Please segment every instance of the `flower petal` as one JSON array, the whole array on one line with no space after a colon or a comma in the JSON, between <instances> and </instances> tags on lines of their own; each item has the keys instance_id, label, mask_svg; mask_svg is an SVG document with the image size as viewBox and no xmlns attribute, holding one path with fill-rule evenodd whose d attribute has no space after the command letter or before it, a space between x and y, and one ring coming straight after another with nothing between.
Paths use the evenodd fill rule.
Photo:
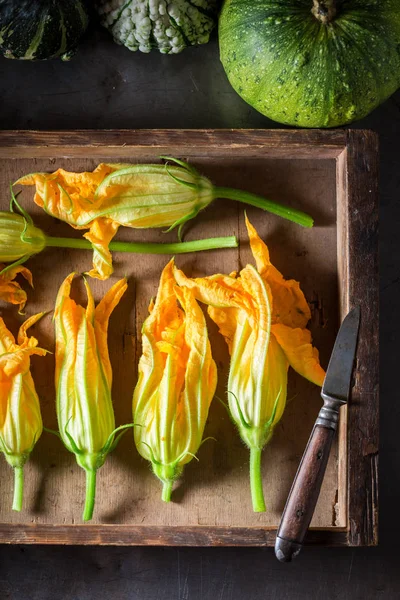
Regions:
<instances>
[{"instance_id":1,"label":"flower petal","mask_svg":"<svg viewBox=\"0 0 400 600\"><path fill-rule=\"evenodd\" d=\"M32 274L30 270L22 265L16 265L9 268L2 274L0 274L0 280L9 281L13 280L19 273L27 280L31 287L33 286ZM4 268L4 264L0 264L0 272Z\"/></svg>"},{"instance_id":2,"label":"flower petal","mask_svg":"<svg viewBox=\"0 0 400 600\"><path fill-rule=\"evenodd\" d=\"M118 305L128 286L126 278L123 278L115 283L104 296L95 309L94 318L94 324L97 347L102 367L107 378L108 383L111 389L112 379L112 371L109 356L107 339L109 319L115 307Z\"/></svg>"},{"instance_id":3,"label":"flower petal","mask_svg":"<svg viewBox=\"0 0 400 600\"><path fill-rule=\"evenodd\" d=\"M89 232L85 233L83 237L90 241L92 243L94 252L93 257L93 269L87 273L89 276L103 280L107 279L113 272L112 259L111 253L108 246L111 241L118 231L119 226L120 225L108 219L96 219L91 223Z\"/></svg>"},{"instance_id":4,"label":"flower petal","mask_svg":"<svg viewBox=\"0 0 400 600\"><path fill-rule=\"evenodd\" d=\"M247 313L241 309L233 308L219 308L212 306L208 306L208 313L211 319L218 325L219 331L224 338L228 346L229 353L232 354L233 343L236 331L242 319L247 319Z\"/></svg>"},{"instance_id":5,"label":"flower petal","mask_svg":"<svg viewBox=\"0 0 400 600\"><path fill-rule=\"evenodd\" d=\"M93 245L94 252L93 261L93 269L88 272L89 276L105 280L113 273L111 254L107 247L118 230L119 224L109 219L103 218L97 218L101 211L102 199L95 200L95 193L98 186L108 174L117 169L120 165L109 165L102 163L92 172L73 173L60 169L51 174L43 173L34 173L21 178L15 183L25 185L36 185L36 192L33 200L50 215L67 223L76 229L91 229L85 236Z\"/></svg>"},{"instance_id":6,"label":"flower petal","mask_svg":"<svg viewBox=\"0 0 400 600\"><path fill-rule=\"evenodd\" d=\"M75 301L70 298L71 285L76 273L73 272L65 278L59 289L56 301L54 313L54 319L56 327L56 374L55 372L56 387L60 374L60 370L66 357L66 351L68 342L76 338L81 322L85 316L85 309L81 306L77 305Z\"/></svg>"},{"instance_id":7,"label":"flower petal","mask_svg":"<svg viewBox=\"0 0 400 600\"><path fill-rule=\"evenodd\" d=\"M21 312L25 306L27 299L26 291L21 288L19 282L13 281L18 274L21 274L28 282L33 287L32 274L27 268L20 265L17 265L7 269L3 274L1 272L5 265L0 264L0 299L6 302L19 305L19 312Z\"/></svg>"},{"instance_id":8,"label":"flower petal","mask_svg":"<svg viewBox=\"0 0 400 600\"><path fill-rule=\"evenodd\" d=\"M251 296L243 290L242 280L230 276L218 274L202 278L189 278L180 270L174 266L174 277L179 286L185 286L192 290L196 298L209 306L224 308L236 307L251 310Z\"/></svg>"},{"instance_id":9,"label":"flower petal","mask_svg":"<svg viewBox=\"0 0 400 600\"><path fill-rule=\"evenodd\" d=\"M4 301L15 305L19 305L19 312L23 311L27 301L27 294L20 286L17 282L13 282L5 283L0 282L0 299Z\"/></svg>"},{"instance_id":10,"label":"flower petal","mask_svg":"<svg viewBox=\"0 0 400 600\"><path fill-rule=\"evenodd\" d=\"M0 351L3 351L0 355L0 378L3 382L6 379L12 378L19 374L24 374L29 371L30 363L30 355L38 355L43 356L48 352L41 348L37 347L38 341L33 336L29 338L26 333L27 329L39 320L45 313L39 313L31 317L24 322L20 328L18 335L18 345L15 341L14 337L7 328L3 320L0 317Z\"/></svg>"},{"instance_id":11,"label":"flower petal","mask_svg":"<svg viewBox=\"0 0 400 600\"><path fill-rule=\"evenodd\" d=\"M311 343L311 334L309 330L299 328L293 329L282 324L272 324L271 331L284 352L291 367L301 375L317 385L322 386L325 376L325 372L319 364L319 355L318 351Z\"/></svg>"},{"instance_id":12,"label":"flower petal","mask_svg":"<svg viewBox=\"0 0 400 600\"><path fill-rule=\"evenodd\" d=\"M14 337L12 333L8 329L5 324L4 320L0 316L0 355L5 353L12 352L17 347L16 342Z\"/></svg>"},{"instance_id":13,"label":"flower petal","mask_svg":"<svg viewBox=\"0 0 400 600\"><path fill-rule=\"evenodd\" d=\"M59 169L53 173L35 173L27 175L17 180L14 184L29 185L36 185L36 192L34 198L35 203L41 207L50 215L66 222L75 228L85 228L95 217L101 202L94 203L94 195L98 186L108 174L116 169L111 166L102 163L92 172L74 173Z\"/></svg>"},{"instance_id":14,"label":"flower petal","mask_svg":"<svg viewBox=\"0 0 400 600\"><path fill-rule=\"evenodd\" d=\"M269 285L272 291L273 303L273 314L272 318L274 323L282 323L290 327L299 327L304 328L311 317L310 309L301 290L298 282L294 280L285 280L281 273L271 264L268 249L266 245L260 238L257 232L246 216L246 225L249 237L252 252L256 262L258 272Z\"/></svg>"},{"instance_id":15,"label":"flower petal","mask_svg":"<svg viewBox=\"0 0 400 600\"><path fill-rule=\"evenodd\" d=\"M38 343L37 339L32 336L29 338L27 334L27 330L42 318L46 314L45 312L41 312L30 317L22 324L19 330L18 335L18 345L23 346L36 347Z\"/></svg>"},{"instance_id":16,"label":"flower petal","mask_svg":"<svg viewBox=\"0 0 400 600\"><path fill-rule=\"evenodd\" d=\"M155 342L163 339L163 333L167 330L177 331L182 325L184 321L184 312L178 307L175 291L176 282L174 276L174 261L172 258L164 269L161 275L159 287L155 302L152 308L150 315L143 325L143 332L154 337Z\"/></svg>"}]
</instances>

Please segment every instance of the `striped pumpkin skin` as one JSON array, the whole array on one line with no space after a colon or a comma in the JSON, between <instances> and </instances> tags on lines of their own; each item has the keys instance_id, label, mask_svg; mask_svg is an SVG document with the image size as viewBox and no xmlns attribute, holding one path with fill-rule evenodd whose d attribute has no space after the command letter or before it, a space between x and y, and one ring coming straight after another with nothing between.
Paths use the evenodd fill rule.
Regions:
<instances>
[{"instance_id":1,"label":"striped pumpkin skin","mask_svg":"<svg viewBox=\"0 0 400 600\"><path fill-rule=\"evenodd\" d=\"M219 19L220 58L231 85L242 98L261 113L278 122L301 127L331 127L343 125L364 117L396 91L400 84L400 0L336 0L337 13L327 25L321 22L312 14L313 0L225 0Z\"/></svg>"},{"instance_id":2,"label":"striped pumpkin skin","mask_svg":"<svg viewBox=\"0 0 400 600\"><path fill-rule=\"evenodd\" d=\"M86 5L84 0L0 0L0 51L6 58L26 60L41 60L59 57L64 60L68 60L76 52L79 41L87 27L89 19Z\"/></svg>"}]
</instances>

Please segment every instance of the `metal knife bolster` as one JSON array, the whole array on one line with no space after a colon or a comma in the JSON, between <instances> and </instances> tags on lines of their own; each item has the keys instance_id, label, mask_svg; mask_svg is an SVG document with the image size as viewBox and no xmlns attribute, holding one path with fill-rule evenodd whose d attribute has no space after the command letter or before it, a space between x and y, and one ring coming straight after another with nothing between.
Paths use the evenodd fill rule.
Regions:
<instances>
[{"instance_id":1,"label":"metal knife bolster","mask_svg":"<svg viewBox=\"0 0 400 600\"><path fill-rule=\"evenodd\" d=\"M326 395L327 394L321 393L324 403L323 407L320 409L315 425L318 425L336 430L338 425L339 417L339 410L342 405L346 404L346 401Z\"/></svg>"}]
</instances>

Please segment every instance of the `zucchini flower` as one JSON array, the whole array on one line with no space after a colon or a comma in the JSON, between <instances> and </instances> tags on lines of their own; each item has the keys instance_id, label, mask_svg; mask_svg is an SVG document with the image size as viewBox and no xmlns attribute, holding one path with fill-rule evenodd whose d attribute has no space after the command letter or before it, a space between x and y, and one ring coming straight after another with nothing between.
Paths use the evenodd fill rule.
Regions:
<instances>
[{"instance_id":1,"label":"zucchini flower","mask_svg":"<svg viewBox=\"0 0 400 600\"><path fill-rule=\"evenodd\" d=\"M178 289L173 276L173 260L163 269L156 301L150 305L150 315L143 324L142 333L143 353L139 362L139 376L133 399L134 422L140 425L134 432L136 446L140 454L152 463L153 471L163 484L162 499L169 502L174 480L181 475L184 465L194 458L200 446L210 405L217 383L217 371L211 352L204 315L189 288Z\"/></svg>"},{"instance_id":2,"label":"zucchini flower","mask_svg":"<svg viewBox=\"0 0 400 600\"><path fill-rule=\"evenodd\" d=\"M104 280L112 273L112 260L110 252L110 243L120 226L135 228L166 228L170 230L178 226L180 240L183 225L211 203L217 197L226 198L256 206L310 228L314 221L302 212L276 203L247 192L230 188L213 186L210 180L199 174L191 165L176 159L170 159L175 165L161 164L137 165L101 164L92 172L74 173L59 169L52 174L40 173L29 174L17 180L15 184L36 186L34 201L49 214L69 224L76 229L89 229L84 237L92 243L94 251L93 268L88 274Z\"/></svg>"},{"instance_id":3,"label":"zucchini flower","mask_svg":"<svg viewBox=\"0 0 400 600\"><path fill-rule=\"evenodd\" d=\"M85 282L88 301L86 310L70 298L71 284L75 274L71 273L62 284L58 293L55 310L56 350L56 408L60 437L69 451L75 454L77 462L86 472L86 501L83 516L84 521L92 519L95 499L96 472L103 464L109 452L113 450L120 437L115 438L116 433L124 430L132 425L120 426L116 430L111 395L112 373L107 344L107 334L109 317L127 288L127 281L123 279L115 283L96 308L89 285Z\"/></svg>"},{"instance_id":4,"label":"zucchini flower","mask_svg":"<svg viewBox=\"0 0 400 600\"><path fill-rule=\"evenodd\" d=\"M28 282L32 287L32 274L28 269L20 265L11 265L7 267L0 263L0 299L6 302L19 305L19 313L21 314L25 306L27 299L27 295L18 282L14 281L17 275L21 274Z\"/></svg>"},{"instance_id":5,"label":"zucchini flower","mask_svg":"<svg viewBox=\"0 0 400 600\"><path fill-rule=\"evenodd\" d=\"M14 337L7 328L2 318L0 318L0 449L4 454L7 461L14 470L15 481L14 490L13 510L21 511L23 499L24 466L42 432L42 421L39 400L30 371L30 358L33 354L44 356L47 350L37 347L38 341L33 337L28 337L27 330L41 318L44 313L40 313L29 318L20 327L16 344Z\"/></svg>"},{"instance_id":6,"label":"zucchini flower","mask_svg":"<svg viewBox=\"0 0 400 600\"><path fill-rule=\"evenodd\" d=\"M268 249L246 217L246 224L257 269L249 264L237 275L218 275L195 279L188 278L176 268L175 277L180 286L188 286L199 300L209 305L208 311L227 343L231 357L228 384L228 399L231 416L238 428L240 436L250 450L250 479L253 507L256 512L265 511L261 474L261 455L263 447L268 443L284 411L287 394L287 373L289 365L301 375L317 385L322 385L325 374L319 363L318 352L311 344L311 334L306 328L311 313L297 281L292 280L286 281L281 274L270 262Z\"/></svg>"}]
</instances>

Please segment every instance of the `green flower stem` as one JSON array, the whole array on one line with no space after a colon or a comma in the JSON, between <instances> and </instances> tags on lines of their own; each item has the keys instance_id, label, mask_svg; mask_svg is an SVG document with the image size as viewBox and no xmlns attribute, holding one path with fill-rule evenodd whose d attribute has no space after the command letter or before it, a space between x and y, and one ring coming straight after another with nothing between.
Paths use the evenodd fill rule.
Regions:
<instances>
[{"instance_id":1,"label":"green flower stem","mask_svg":"<svg viewBox=\"0 0 400 600\"><path fill-rule=\"evenodd\" d=\"M12 510L20 512L22 508L23 499L24 477L24 473L22 465L21 467L14 467L14 494L13 501Z\"/></svg>"},{"instance_id":2,"label":"green flower stem","mask_svg":"<svg viewBox=\"0 0 400 600\"><path fill-rule=\"evenodd\" d=\"M109 245L110 251L150 254L179 254L207 250L225 248L233 248L238 246L238 242L235 236L227 236L225 237L211 238L186 242L168 243L146 243L124 242L113 241ZM89 241L84 239L51 237L46 236L46 246L79 249L87 249L92 250L93 246Z\"/></svg>"},{"instance_id":3,"label":"green flower stem","mask_svg":"<svg viewBox=\"0 0 400 600\"><path fill-rule=\"evenodd\" d=\"M250 482L252 503L254 512L265 512L266 509L262 486L261 465L261 459L262 449L253 447L250 450Z\"/></svg>"},{"instance_id":4,"label":"green flower stem","mask_svg":"<svg viewBox=\"0 0 400 600\"><path fill-rule=\"evenodd\" d=\"M95 501L96 485L96 470L86 469L86 494L84 510L83 515L83 520L88 521L92 519Z\"/></svg>"},{"instance_id":5,"label":"green flower stem","mask_svg":"<svg viewBox=\"0 0 400 600\"><path fill-rule=\"evenodd\" d=\"M171 498L172 489L173 485L173 480L163 481L162 496L162 500L165 502L170 502Z\"/></svg>"},{"instance_id":6,"label":"green flower stem","mask_svg":"<svg viewBox=\"0 0 400 600\"><path fill-rule=\"evenodd\" d=\"M260 208L274 214L303 226L306 227L313 227L313 218L303 212L277 203L257 195L241 190L224 187L215 187L213 191L214 198L224 198L237 201Z\"/></svg>"}]
</instances>

